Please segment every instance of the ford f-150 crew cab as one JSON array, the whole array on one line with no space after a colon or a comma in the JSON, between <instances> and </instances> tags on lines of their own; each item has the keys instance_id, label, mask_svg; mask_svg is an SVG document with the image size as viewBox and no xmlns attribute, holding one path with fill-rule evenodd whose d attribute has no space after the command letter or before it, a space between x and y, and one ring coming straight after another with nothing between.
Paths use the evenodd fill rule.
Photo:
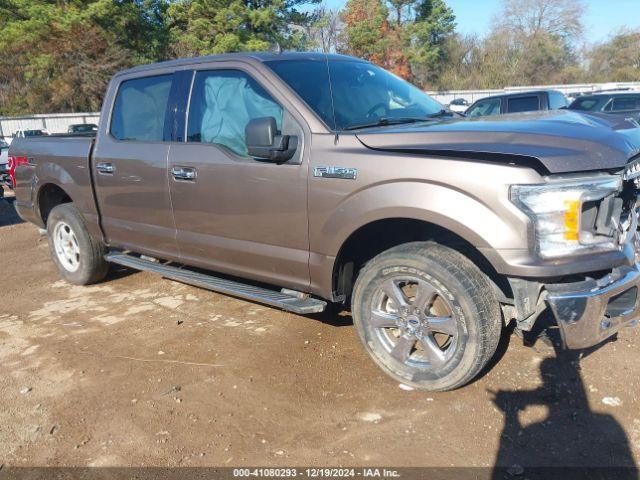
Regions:
<instances>
[{"instance_id":1,"label":"ford f-150 crew cab","mask_svg":"<svg viewBox=\"0 0 640 480\"><path fill-rule=\"evenodd\" d=\"M527 332L547 307L554 314L567 348L585 348L603 341L637 319L640 276L635 257L638 180L640 176L640 131L635 123L565 111L538 112L477 119L465 119L445 110L422 91L368 62L350 57L309 53L225 55L173 61L134 68L115 75L106 92L97 135L15 138L9 153L15 164L17 207L22 217L47 230L52 257L63 278L77 285L103 280L110 262L152 272L168 278L304 314L322 311L330 303L349 307L364 348L383 371L405 384L428 390L449 390L470 382L494 355L503 325L512 322Z\"/></svg>"}]
</instances>

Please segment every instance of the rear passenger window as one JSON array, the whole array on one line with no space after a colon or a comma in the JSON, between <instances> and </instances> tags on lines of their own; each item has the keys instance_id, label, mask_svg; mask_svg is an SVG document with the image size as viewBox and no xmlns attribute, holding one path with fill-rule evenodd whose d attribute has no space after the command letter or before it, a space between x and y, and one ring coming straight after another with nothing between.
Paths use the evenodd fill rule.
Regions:
<instances>
[{"instance_id":1,"label":"rear passenger window","mask_svg":"<svg viewBox=\"0 0 640 480\"><path fill-rule=\"evenodd\" d=\"M508 99L508 112L513 113L533 111L539 110L540 107L539 102L539 98L536 96L531 96L527 97L522 97L512 98Z\"/></svg>"},{"instance_id":2,"label":"rear passenger window","mask_svg":"<svg viewBox=\"0 0 640 480\"><path fill-rule=\"evenodd\" d=\"M134 141L163 141L163 134L166 110L172 81L172 74L167 75L148 77L124 81L120 85L114 106L111 123L110 132L117 140Z\"/></svg>"},{"instance_id":3,"label":"rear passenger window","mask_svg":"<svg viewBox=\"0 0 640 480\"><path fill-rule=\"evenodd\" d=\"M189 108L187 132L187 141L215 144L224 147L241 156L247 156L245 137L245 128L250 120L263 117L275 117L278 130L282 128L283 109L254 79L244 72L233 70L198 71L194 83Z\"/></svg>"},{"instance_id":4,"label":"rear passenger window","mask_svg":"<svg viewBox=\"0 0 640 480\"><path fill-rule=\"evenodd\" d=\"M637 101L636 97L623 97L621 98L614 98L612 105L612 110L617 111L634 110L638 108Z\"/></svg>"}]
</instances>

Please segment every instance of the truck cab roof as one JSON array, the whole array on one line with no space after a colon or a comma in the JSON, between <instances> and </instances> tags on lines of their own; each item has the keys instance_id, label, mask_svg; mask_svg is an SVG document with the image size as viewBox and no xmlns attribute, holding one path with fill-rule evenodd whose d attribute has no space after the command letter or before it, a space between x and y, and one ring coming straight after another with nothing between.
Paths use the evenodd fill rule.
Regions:
<instances>
[{"instance_id":1,"label":"truck cab roof","mask_svg":"<svg viewBox=\"0 0 640 480\"><path fill-rule=\"evenodd\" d=\"M261 62L273 61L315 60L320 61L335 60L359 62L365 62L365 60L346 55L338 54L328 54L316 52L243 52L239 53L229 53L172 60L150 64L142 65L118 72L115 76L127 75L133 73L149 71L157 69L176 67L176 68L218 61L234 61L232 60Z\"/></svg>"}]
</instances>

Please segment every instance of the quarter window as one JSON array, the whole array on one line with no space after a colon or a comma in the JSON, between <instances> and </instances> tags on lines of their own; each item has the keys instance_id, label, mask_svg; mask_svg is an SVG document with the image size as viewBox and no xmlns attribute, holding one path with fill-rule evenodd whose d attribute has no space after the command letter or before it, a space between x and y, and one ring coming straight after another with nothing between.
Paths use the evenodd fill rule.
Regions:
<instances>
[{"instance_id":1,"label":"quarter window","mask_svg":"<svg viewBox=\"0 0 640 480\"><path fill-rule=\"evenodd\" d=\"M110 132L117 140L134 141L163 141L164 126L166 111L172 80L172 75L163 75L129 80L122 82L118 91L113 110Z\"/></svg>"},{"instance_id":2,"label":"quarter window","mask_svg":"<svg viewBox=\"0 0 640 480\"><path fill-rule=\"evenodd\" d=\"M275 117L278 130L282 128L283 109L254 79L244 72L233 70L198 71L194 82L189 109L187 133L187 141L216 144L227 148L238 155L247 156L247 150L245 140L245 128L250 120L263 117Z\"/></svg>"}]
</instances>

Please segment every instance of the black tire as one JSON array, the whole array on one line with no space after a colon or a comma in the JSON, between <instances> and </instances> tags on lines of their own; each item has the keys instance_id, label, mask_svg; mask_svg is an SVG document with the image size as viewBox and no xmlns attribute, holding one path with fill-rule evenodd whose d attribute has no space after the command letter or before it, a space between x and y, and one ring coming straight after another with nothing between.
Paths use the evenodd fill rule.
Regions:
<instances>
[{"instance_id":1,"label":"black tire","mask_svg":"<svg viewBox=\"0 0 640 480\"><path fill-rule=\"evenodd\" d=\"M63 278L70 283L78 285L87 285L101 281L106 276L108 269L108 263L104 260L105 248L101 241L91 237L81 214L73 204L62 204L52 209L47 220L47 232L49 246L52 258ZM56 247L62 242L54 240L54 235L63 230L67 238L71 238L73 242L65 242L69 245L73 245L75 254L71 255L59 254ZM68 259L73 256L73 260Z\"/></svg>"},{"instance_id":2,"label":"black tire","mask_svg":"<svg viewBox=\"0 0 640 480\"><path fill-rule=\"evenodd\" d=\"M461 387L474 379L495 353L501 335L502 321L499 303L489 279L465 256L450 248L431 242L414 242L395 247L375 257L361 270L355 284L352 299L352 313L357 332L367 352L381 369L398 381L418 389L432 391L445 391ZM434 313L436 306L440 313Z\"/></svg>"}]
</instances>

